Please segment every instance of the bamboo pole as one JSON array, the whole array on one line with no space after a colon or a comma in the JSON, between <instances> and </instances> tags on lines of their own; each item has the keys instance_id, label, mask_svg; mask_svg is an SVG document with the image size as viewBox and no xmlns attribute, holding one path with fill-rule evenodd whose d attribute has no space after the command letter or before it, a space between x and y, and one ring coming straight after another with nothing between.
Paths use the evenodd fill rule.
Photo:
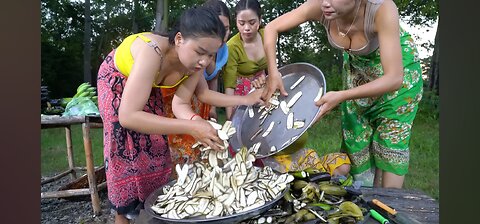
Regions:
<instances>
[{"instance_id":1,"label":"bamboo pole","mask_svg":"<svg viewBox=\"0 0 480 224\"><path fill-rule=\"evenodd\" d=\"M88 117L87 116L86 121L86 122L82 124L83 136L85 153L87 172L88 179L90 192L91 195L92 205L94 211L94 215L99 215L101 210L99 197L97 187L95 176L94 166L93 161L92 146L90 136L90 126Z\"/></svg>"},{"instance_id":2,"label":"bamboo pole","mask_svg":"<svg viewBox=\"0 0 480 224\"><path fill-rule=\"evenodd\" d=\"M66 139L67 149L67 156L69 167L71 171L71 176L72 180L75 180L77 178L76 173L74 169L74 162L73 147L71 135L71 126L69 125L67 126L65 126Z\"/></svg>"}]
</instances>

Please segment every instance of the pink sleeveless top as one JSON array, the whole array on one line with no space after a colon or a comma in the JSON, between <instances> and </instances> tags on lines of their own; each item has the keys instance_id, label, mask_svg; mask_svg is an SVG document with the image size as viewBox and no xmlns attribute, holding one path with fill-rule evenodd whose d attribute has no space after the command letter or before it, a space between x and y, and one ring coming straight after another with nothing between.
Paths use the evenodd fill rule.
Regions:
<instances>
[{"instance_id":1,"label":"pink sleeveless top","mask_svg":"<svg viewBox=\"0 0 480 224\"><path fill-rule=\"evenodd\" d=\"M345 49L339 45L334 42L331 37L329 29L330 25L330 21L325 19L323 15L320 21L324 26L326 30L329 43L335 48L342 50L345 50L356 55L366 55L371 53L376 50L379 46L378 35L374 31L374 20L376 12L380 6L383 2L383 0L368 0L366 6L365 10L364 29L364 34L366 38L367 42L364 46L358 49Z\"/></svg>"}]
</instances>

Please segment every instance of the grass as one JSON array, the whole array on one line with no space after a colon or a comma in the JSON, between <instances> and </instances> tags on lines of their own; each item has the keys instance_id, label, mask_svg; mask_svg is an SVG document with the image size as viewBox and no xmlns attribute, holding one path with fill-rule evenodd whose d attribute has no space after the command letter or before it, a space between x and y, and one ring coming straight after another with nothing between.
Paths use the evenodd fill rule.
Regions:
<instances>
[{"instance_id":1,"label":"grass","mask_svg":"<svg viewBox=\"0 0 480 224\"><path fill-rule=\"evenodd\" d=\"M42 176L48 176L68 169L66 146L65 128L52 128L50 129L42 129L41 134L41 172ZM83 138L81 125L72 125L71 129L72 135L73 155L75 167L85 167L85 154L83 146ZM95 166L99 166L103 164L103 144L102 129L91 129L90 133L92 141L92 150Z\"/></svg>"},{"instance_id":2,"label":"grass","mask_svg":"<svg viewBox=\"0 0 480 224\"><path fill-rule=\"evenodd\" d=\"M425 93L424 98L421 103L413 126L410 147L410 164L409 173L406 175L404 187L407 189L419 189L435 199L439 200L439 124L438 119L439 115L438 108L438 96L430 93ZM55 129L44 129L41 133L41 167L42 175L49 175L59 172L68 168L68 163L66 157L66 153L65 132L63 128L57 128ZM332 152L338 152L341 141L341 132L340 113L338 109L335 109L309 130L309 140L307 143L307 147L317 150L321 155ZM72 127L72 136L75 166L85 166L85 158L83 148L83 142L81 128L80 124ZM92 144L92 148L94 156L94 164L97 166L103 164L103 154L102 129L91 129ZM223 111L219 109L219 123L225 122L225 116Z\"/></svg>"}]
</instances>

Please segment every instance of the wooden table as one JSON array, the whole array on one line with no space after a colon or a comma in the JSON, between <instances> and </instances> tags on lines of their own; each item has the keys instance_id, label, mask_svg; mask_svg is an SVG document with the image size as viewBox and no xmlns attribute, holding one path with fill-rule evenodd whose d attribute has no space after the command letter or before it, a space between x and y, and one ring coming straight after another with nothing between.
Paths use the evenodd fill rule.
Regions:
<instances>
[{"instance_id":1,"label":"wooden table","mask_svg":"<svg viewBox=\"0 0 480 224\"><path fill-rule=\"evenodd\" d=\"M69 174L71 175L72 180L76 178L76 170L84 170L85 168L81 167L75 167L74 161L73 148L71 136L71 125L80 124L82 125L83 139L85 155L86 167L86 172L88 179L89 188L76 189L59 191L41 192L41 198L49 198L68 197L82 195L91 195L92 205L95 216L96 215L100 214L101 209L100 205L100 201L98 193L98 189L102 189L106 186L106 182L96 186L95 169L93 160L92 147L90 133L90 128L102 128L103 124L102 119L98 116L70 116L66 117L58 116L47 116L43 115L41 118L41 129L54 128L65 128L67 149L67 158L69 166L69 169L57 175L42 181L41 185L60 179L60 178Z\"/></svg>"},{"instance_id":2,"label":"wooden table","mask_svg":"<svg viewBox=\"0 0 480 224\"><path fill-rule=\"evenodd\" d=\"M403 212L409 216L423 223L439 223L439 206L438 201L426 195L423 192L416 190L394 189L378 188L362 188L363 197L368 201L375 198L394 208L399 212ZM158 220L150 216L145 210L141 210L139 215L135 222L135 223L150 224L159 223Z\"/></svg>"},{"instance_id":3,"label":"wooden table","mask_svg":"<svg viewBox=\"0 0 480 224\"><path fill-rule=\"evenodd\" d=\"M399 212L402 212L415 219L423 223L439 223L439 202L422 192L418 190L393 189L381 188L364 188L362 190L365 200L369 201L373 199L377 199L381 201L394 208Z\"/></svg>"}]
</instances>

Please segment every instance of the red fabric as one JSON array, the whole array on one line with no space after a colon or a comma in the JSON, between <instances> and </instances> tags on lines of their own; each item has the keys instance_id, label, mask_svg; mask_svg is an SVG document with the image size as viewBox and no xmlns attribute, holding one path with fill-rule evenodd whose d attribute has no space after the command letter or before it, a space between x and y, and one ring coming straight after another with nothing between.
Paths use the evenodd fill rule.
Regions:
<instances>
[{"instance_id":1,"label":"red fabric","mask_svg":"<svg viewBox=\"0 0 480 224\"><path fill-rule=\"evenodd\" d=\"M168 182L171 172L171 159L166 135L152 135L136 132L125 128L120 125L118 118L118 111L121 100L122 94L127 78L116 69L113 62L114 50L105 59L99 69L97 81L98 101L100 114L103 120L104 148L104 159L106 170L106 175L109 200L119 214L124 214L135 208L137 204L144 202L146 198L149 194L163 185ZM144 108L146 112L162 116L164 115L164 111L161 90L158 88L152 88L151 94Z\"/></svg>"},{"instance_id":2,"label":"red fabric","mask_svg":"<svg viewBox=\"0 0 480 224\"><path fill-rule=\"evenodd\" d=\"M200 161L200 150L197 148L192 150L192 145L198 142L191 135L185 134L168 134L168 140L172 161L172 166L178 164L182 165L186 163L191 164L196 161ZM164 116L171 118L175 118L172 107L172 103L175 92L177 90L177 87L172 88L161 88L164 105ZM195 95L194 95L191 102L193 112L197 114L206 120L209 119L210 105L203 103L197 99ZM176 174L175 171L172 175L173 178L176 178Z\"/></svg>"},{"instance_id":3,"label":"red fabric","mask_svg":"<svg viewBox=\"0 0 480 224\"><path fill-rule=\"evenodd\" d=\"M260 70L262 71L259 71L253 75L248 77L237 76L237 85L234 92L234 95L238 95L243 96L248 94L252 88L252 81L256 79L262 75L265 75L265 70Z\"/></svg>"}]
</instances>

